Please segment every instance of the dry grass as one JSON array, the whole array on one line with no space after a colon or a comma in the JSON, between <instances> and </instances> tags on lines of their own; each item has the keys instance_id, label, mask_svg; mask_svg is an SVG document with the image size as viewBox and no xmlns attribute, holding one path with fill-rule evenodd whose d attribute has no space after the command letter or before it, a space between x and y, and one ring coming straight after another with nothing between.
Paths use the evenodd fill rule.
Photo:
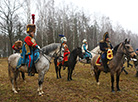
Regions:
<instances>
[{"instance_id":1,"label":"dry grass","mask_svg":"<svg viewBox=\"0 0 138 102\"><path fill-rule=\"evenodd\" d=\"M52 64L49 71L45 76L43 85L43 89L45 93L44 96L38 96L37 90L38 84L37 80L38 74L33 77L28 77L26 73L26 79L27 83L24 83L20 78L18 83L21 89L18 94L14 94L11 90L11 84L8 77L8 71L7 58L4 59L0 59L0 102L137 102L138 100L138 87L137 83L138 79L134 77L135 73L135 69L133 68L129 68L125 69L127 70L129 74L127 75L124 73L121 74L120 82L120 86L121 92L119 92L111 93L110 82L110 73L106 74L102 72L100 76L100 86L97 86L94 76L90 76L90 65L77 64L73 76L73 81L67 81L67 72L66 70L61 72L62 76L62 79L56 79L56 75L54 67L54 65Z\"/></svg>"}]
</instances>

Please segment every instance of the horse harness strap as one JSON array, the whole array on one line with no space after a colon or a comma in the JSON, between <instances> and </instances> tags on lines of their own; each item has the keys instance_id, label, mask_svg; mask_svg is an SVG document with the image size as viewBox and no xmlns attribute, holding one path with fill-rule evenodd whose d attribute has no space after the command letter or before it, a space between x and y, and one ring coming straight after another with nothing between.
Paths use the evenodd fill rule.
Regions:
<instances>
[{"instance_id":1,"label":"horse harness strap","mask_svg":"<svg viewBox=\"0 0 138 102\"><path fill-rule=\"evenodd\" d=\"M51 62L48 58L43 52L42 50L38 50L41 51L42 54L49 62L51 65Z\"/></svg>"}]
</instances>

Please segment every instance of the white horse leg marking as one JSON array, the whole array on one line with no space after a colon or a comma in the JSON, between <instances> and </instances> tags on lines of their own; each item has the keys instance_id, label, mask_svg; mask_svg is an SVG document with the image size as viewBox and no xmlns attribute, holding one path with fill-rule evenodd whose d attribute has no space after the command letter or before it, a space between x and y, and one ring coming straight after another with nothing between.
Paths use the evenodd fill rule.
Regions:
<instances>
[{"instance_id":1,"label":"white horse leg marking","mask_svg":"<svg viewBox=\"0 0 138 102\"><path fill-rule=\"evenodd\" d=\"M97 82L97 85L100 85L100 82Z\"/></svg>"},{"instance_id":2,"label":"white horse leg marking","mask_svg":"<svg viewBox=\"0 0 138 102\"><path fill-rule=\"evenodd\" d=\"M12 80L12 90L14 93L18 93L15 88L14 85L14 80Z\"/></svg>"}]
</instances>

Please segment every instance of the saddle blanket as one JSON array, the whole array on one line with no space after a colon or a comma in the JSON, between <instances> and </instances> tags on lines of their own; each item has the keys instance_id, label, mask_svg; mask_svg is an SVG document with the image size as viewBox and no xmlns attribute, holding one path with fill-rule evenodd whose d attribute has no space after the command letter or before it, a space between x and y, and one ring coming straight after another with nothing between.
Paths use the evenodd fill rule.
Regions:
<instances>
[{"instance_id":1,"label":"saddle blanket","mask_svg":"<svg viewBox=\"0 0 138 102\"><path fill-rule=\"evenodd\" d=\"M102 66L103 65L102 62L100 54L96 60L95 64L98 65ZM109 61L106 63L109 64Z\"/></svg>"},{"instance_id":2,"label":"saddle blanket","mask_svg":"<svg viewBox=\"0 0 138 102\"><path fill-rule=\"evenodd\" d=\"M40 58L39 53L35 53L34 55L34 59L33 62L36 63L38 62ZM16 66L17 69L21 67L23 60L22 62L23 58L20 57L17 64L17 68ZM25 60L25 64L28 65L29 62L29 58L26 58Z\"/></svg>"}]
</instances>

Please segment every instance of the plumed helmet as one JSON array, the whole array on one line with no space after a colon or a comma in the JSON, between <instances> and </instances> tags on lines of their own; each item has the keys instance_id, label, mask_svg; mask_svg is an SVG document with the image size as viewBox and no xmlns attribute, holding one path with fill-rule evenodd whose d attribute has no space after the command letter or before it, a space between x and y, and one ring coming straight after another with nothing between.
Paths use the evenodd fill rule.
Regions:
<instances>
[{"instance_id":1,"label":"plumed helmet","mask_svg":"<svg viewBox=\"0 0 138 102\"><path fill-rule=\"evenodd\" d=\"M62 44L64 42L67 42L67 38L66 37L62 37L61 40Z\"/></svg>"},{"instance_id":2,"label":"plumed helmet","mask_svg":"<svg viewBox=\"0 0 138 102\"><path fill-rule=\"evenodd\" d=\"M27 33L34 32L35 33L36 26L35 26L34 22L35 18L35 14L32 14L32 24L28 24L27 27Z\"/></svg>"},{"instance_id":3,"label":"plumed helmet","mask_svg":"<svg viewBox=\"0 0 138 102\"><path fill-rule=\"evenodd\" d=\"M27 33L34 32L35 32L36 27L35 24L28 24L27 27Z\"/></svg>"},{"instance_id":4,"label":"plumed helmet","mask_svg":"<svg viewBox=\"0 0 138 102\"><path fill-rule=\"evenodd\" d=\"M84 38L82 42L84 43L87 42L86 38L85 40Z\"/></svg>"},{"instance_id":5,"label":"plumed helmet","mask_svg":"<svg viewBox=\"0 0 138 102\"><path fill-rule=\"evenodd\" d=\"M107 32L103 35L103 39L105 42L106 38L109 38L109 33Z\"/></svg>"}]
</instances>

